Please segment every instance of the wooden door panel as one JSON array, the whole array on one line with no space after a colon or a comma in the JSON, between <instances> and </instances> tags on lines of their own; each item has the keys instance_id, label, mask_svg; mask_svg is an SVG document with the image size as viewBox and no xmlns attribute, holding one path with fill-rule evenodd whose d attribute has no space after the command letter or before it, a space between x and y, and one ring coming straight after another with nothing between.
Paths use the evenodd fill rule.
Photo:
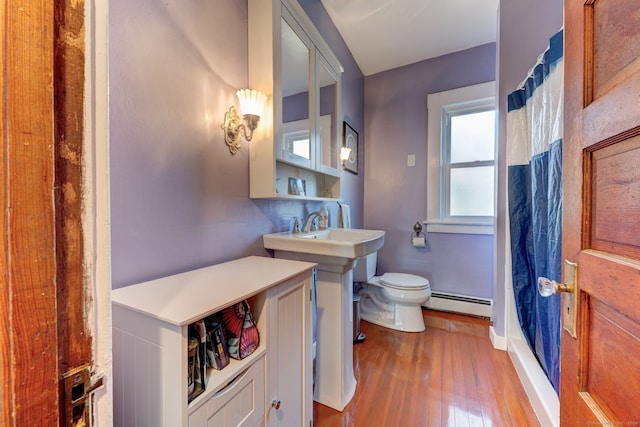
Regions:
<instances>
[{"instance_id":1,"label":"wooden door panel","mask_svg":"<svg viewBox=\"0 0 640 427\"><path fill-rule=\"evenodd\" d=\"M640 259L640 224L637 220L640 215L640 156L640 136L634 135L633 137L598 149L590 152L590 156L586 159L587 167L586 176L592 180L586 183L590 192L589 196L586 200L591 201L588 212L590 227L587 247L608 252Z\"/></svg>"},{"instance_id":2,"label":"wooden door panel","mask_svg":"<svg viewBox=\"0 0 640 427\"><path fill-rule=\"evenodd\" d=\"M601 412L612 420L631 420L629 416L635 414L640 406L640 397L636 394L629 394L635 384L640 384L640 360L636 357L629 358L627 354L640 354L640 324L625 316L594 298L589 298L589 306L584 308L588 313L588 319L585 323L585 333L582 338L586 340L580 360L582 361L580 384L581 395L587 402L596 403Z\"/></svg>"},{"instance_id":3,"label":"wooden door panel","mask_svg":"<svg viewBox=\"0 0 640 427\"><path fill-rule=\"evenodd\" d=\"M598 99L608 93L610 89L639 69L640 65L640 9L636 7L637 0L595 0L591 5L587 5L591 10L586 11L587 29L592 31L591 43L587 45L587 54L593 58L593 75L594 99ZM619 48L624 45L624 49Z\"/></svg>"},{"instance_id":4,"label":"wooden door panel","mask_svg":"<svg viewBox=\"0 0 640 427\"><path fill-rule=\"evenodd\" d=\"M634 0L590 0L584 1L574 0L575 13L580 15L580 28L576 28L580 33L574 42L567 37L567 50L580 48L580 61L574 71L581 73L570 77L583 84L582 102L586 108L580 112L584 118L583 147L588 147L633 128L637 117L636 109L632 107L637 104L637 89L640 83L640 10ZM576 47L571 45L580 42Z\"/></svg>"}]
</instances>

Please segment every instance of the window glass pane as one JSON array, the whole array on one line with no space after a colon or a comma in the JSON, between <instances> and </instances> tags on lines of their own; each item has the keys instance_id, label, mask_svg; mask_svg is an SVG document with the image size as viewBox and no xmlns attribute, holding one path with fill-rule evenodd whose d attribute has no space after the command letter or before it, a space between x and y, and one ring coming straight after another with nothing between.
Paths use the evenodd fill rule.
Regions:
<instances>
[{"instance_id":1,"label":"window glass pane","mask_svg":"<svg viewBox=\"0 0 640 427\"><path fill-rule=\"evenodd\" d=\"M495 155L495 110L476 113L459 115L451 117L451 148L450 146L451 163L467 162L485 160L493 160Z\"/></svg>"},{"instance_id":2,"label":"window glass pane","mask_svg":"<svg viewBox=\"0 0 640 427\"><path fill-rule=\"evenodd\" d=\"M293 140L293 145L292 150L293 154L297 155L306 159L310 159L310 146L308 138Z\"/></svg>"},{"instance_id":3,"label":"window glass pane","mask_svg":"<svg viewBox=\"0 0 640 427\"><path fill-rule=\"evenodd\" d=\"M452 168L450 171L450 197L449 216L493 216L494 212L494 166L484 166L482 167L458 168Z\"/></svg>"}]
</instances>

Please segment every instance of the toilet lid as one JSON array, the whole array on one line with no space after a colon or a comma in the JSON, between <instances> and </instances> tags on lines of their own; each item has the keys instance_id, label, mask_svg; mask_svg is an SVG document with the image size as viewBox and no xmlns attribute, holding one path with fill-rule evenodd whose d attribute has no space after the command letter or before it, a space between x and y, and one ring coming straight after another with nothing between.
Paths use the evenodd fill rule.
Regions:
<instances>
[{"instance_id":1,"label":"toilet lid","mask_svg":"<svg viewBox=\"0 0 640 427\"><path fill-rule=\"evenodd\" d=\"M390 288L405 290L423 290L429 288L429 282L426 278L419 276L410 274L398 273L386 273L379 278L379 283Z\"/></svg>"}]
</instances>

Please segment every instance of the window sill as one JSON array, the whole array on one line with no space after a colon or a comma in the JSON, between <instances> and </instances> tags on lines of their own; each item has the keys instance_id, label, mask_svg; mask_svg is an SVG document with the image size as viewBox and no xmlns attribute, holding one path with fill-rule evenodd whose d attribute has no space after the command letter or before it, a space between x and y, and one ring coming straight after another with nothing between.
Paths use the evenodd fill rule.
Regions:
<instances>
[{"instance_id":1,"label":"window sill","mask_svg":"<svg viewBox=\"0 0 640 427\"><path fill-rule=\"evenodd\" d=\"M426 231L430 233L442 233L465 234L469 234L494 235L494 225L485 223L463 223L422 221L426 226Z\"/></svg>"}]
</instances>

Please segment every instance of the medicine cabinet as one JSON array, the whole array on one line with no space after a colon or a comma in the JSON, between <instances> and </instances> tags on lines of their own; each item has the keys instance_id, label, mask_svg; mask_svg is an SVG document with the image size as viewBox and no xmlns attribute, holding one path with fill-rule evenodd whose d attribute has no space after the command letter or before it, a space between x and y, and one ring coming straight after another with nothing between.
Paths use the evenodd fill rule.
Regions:
<instances>
[{"instance_id":1,"label":"medicine cabinet","mask_svg":"<svg viewBox=\"0 0 640 427\"><path fill-rule=\"evenodd\" d=\"M341 78L342 66L296 0L276 0L272 2L261 0L249 0L249 86L270 95L265 109L265 113L250 145L250 198L260 198L340 200L340 186L341 166L339 156L342 135L340 109Z\"/></svg>"}]
</instances>

